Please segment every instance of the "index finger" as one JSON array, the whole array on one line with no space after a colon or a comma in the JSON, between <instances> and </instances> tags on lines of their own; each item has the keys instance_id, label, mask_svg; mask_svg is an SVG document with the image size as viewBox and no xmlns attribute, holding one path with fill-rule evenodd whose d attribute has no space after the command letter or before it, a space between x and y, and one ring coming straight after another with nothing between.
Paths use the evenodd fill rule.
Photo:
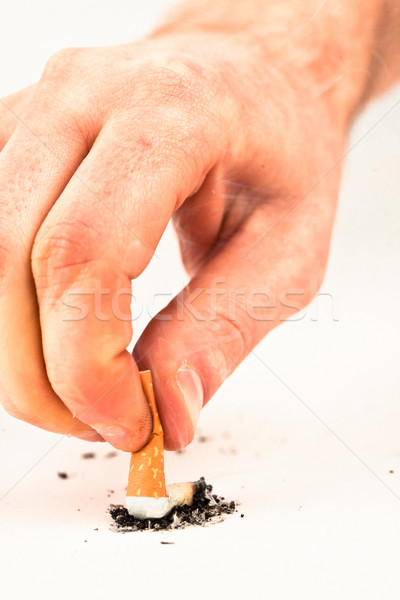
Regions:
<instances>
[{"instance_id":1,"label":"index finger","mask_svg":"<svg viewBox=\"0 0 400 600\"><path fill-rule=\"evenodd\" d=\"M174 210L178 197L188 195L181 182L194 181L194 162L186 167L179 161L179 180L177 176L176 156L172 163L170 148L147 145L142 148L140 159L135 156L135 145L126 144L127 133L105 127L88 155L51 210L36 237L32 258L32 265L39 303L43 346L47 372L53 388L73 414L96 430L108 441L118 448L129 451L139 450L146 442L151 429L151 419L134 360L127 350L132 335L131 296L131 281L141 273L149 262ZM124 142L122 149L115 142L123 138ZM135 163L136 169L126 167Z\"/></svg>"}]
</instances>

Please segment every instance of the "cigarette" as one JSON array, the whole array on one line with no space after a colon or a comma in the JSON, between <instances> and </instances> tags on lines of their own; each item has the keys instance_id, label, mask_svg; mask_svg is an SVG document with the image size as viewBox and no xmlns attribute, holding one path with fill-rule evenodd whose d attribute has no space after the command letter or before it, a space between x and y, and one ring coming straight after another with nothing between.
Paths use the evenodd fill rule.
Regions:
<instances>
[{"instance_id":1,"label":"cigarette","mask_svg":"<svg viewBox=\"0 0 400 600\"><path fill-rule=\"evenodd\" d=\"M153 421L153 428L147 445L137 452L131 453L126 500L126 504L129 514L138 519L161 518L168 514L174 507L192 503L193 497L197 486L192 482L171 484L166 486L165 482L164 461L164 438L162 426L158 413L153 388L151 371L140 372L141 383L149 406Z\"/></svg>"}]
</instances>

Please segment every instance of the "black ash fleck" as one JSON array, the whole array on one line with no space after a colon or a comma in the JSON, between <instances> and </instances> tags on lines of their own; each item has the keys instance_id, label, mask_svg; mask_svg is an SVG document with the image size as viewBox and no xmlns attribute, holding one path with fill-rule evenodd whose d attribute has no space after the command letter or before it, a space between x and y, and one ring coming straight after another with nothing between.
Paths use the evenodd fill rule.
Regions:
<instances>
[{"instance_id":1,"label":"black ash fleck","mask_svg":"<svg viewBox=\"0 0 400 600\"><path fill-rule=\"evenodd\" d=\"M111 459L117 457L118 453L115 451L110 451L112 452L108 452L105 456L106 459Z\"/></svg>"},{"instance_id":2,"label":"black ash fleck","mask_svg":"<svg viewBox=\"0 0 400 600\"><path fill-rule=\"evenodd\" d=\"M87 453L83 453L81 456L82 459L92 459L96 458L96 454L93 452L85 452Z\"/></svg>"},{"instance_id":3,"label":"black ash fleck","mask_svg":"<svg viewBox=\"0 0 400 600\"><path fill-rule=\"evenodd\" d=\"M67 479L69 477L67 473L65 472L58 472L57 474L60 479Z\"/></svg>"}]
</instances>

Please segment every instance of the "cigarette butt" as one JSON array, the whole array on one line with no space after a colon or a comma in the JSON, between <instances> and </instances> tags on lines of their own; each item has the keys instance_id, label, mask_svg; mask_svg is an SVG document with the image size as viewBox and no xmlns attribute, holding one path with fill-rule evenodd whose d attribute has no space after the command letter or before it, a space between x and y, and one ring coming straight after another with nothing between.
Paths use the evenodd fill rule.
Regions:
<instances>
[{"instance_id":1,"label":"cigarette butt","mask_svg":"<svg viewBox=\"0 0 400 600\"><path fill-rule=\"evenodd\" d=\"M131 454L126 501L128 512L137 519L161 518L170 512L174 507L192 503L197 484L191 482L170 484L167 488L165 484L164 461L164 446L163 431L156 404L150 371L140 372L141 383L153 418L153 427L148 444L139 451Z\"/></svg>"},{"instance_id":2,"label":"cigarette butt","mask_svg":"<svg viewBox=\"0 0 400 600\"><path fill-rule=\"evenodd\" d=\"M145 371L140 373L141 383L151 412L153 423L152 433L146 446L139 451L131 454L127 492L127 497L145 497L154 499L167 498L167 492L165 483L164 464L164 439L162 426L158 413L153 388L151 373L150 371Z\"/></svg>"},{"instance_id":3,"label":"cigarette butt","mask_svg":"<svg viewBox=\"0 0 400 600\"><path fill-rule=\"evenodd\" d=\"M168 485L167 488L168 497L158 498L143 497L139 496L134 497L130 496L126 496L126 503L129 514L138 519L159 519L167 515L174 507L186 505L191 505L193 501L193 497L197 487L196 482L186 482L184 483L177 483Z\"/></svg>"}]
</instances>

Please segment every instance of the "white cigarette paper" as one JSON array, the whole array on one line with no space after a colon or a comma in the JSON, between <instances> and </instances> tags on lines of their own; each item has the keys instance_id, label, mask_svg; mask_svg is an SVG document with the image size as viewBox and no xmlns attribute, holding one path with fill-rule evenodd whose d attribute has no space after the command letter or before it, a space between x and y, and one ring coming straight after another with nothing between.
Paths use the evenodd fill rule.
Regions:
<instances>
[{"instance_id":1,"label":"white cigarette paper","mask_svg":"<svg viewBox=\"0 0 400 600\"><path fill-rule=\"evenodd\" d=\"M196 487L193 482L188 482L184 483L179 483L171 484L166 486L168 497L155 498L153 497L131 496L126 496L126 504L129 514L140 520L149 519L159 519L169 514L174 507L193 504L192 503Z\"/></svg>"}]
</instances>

